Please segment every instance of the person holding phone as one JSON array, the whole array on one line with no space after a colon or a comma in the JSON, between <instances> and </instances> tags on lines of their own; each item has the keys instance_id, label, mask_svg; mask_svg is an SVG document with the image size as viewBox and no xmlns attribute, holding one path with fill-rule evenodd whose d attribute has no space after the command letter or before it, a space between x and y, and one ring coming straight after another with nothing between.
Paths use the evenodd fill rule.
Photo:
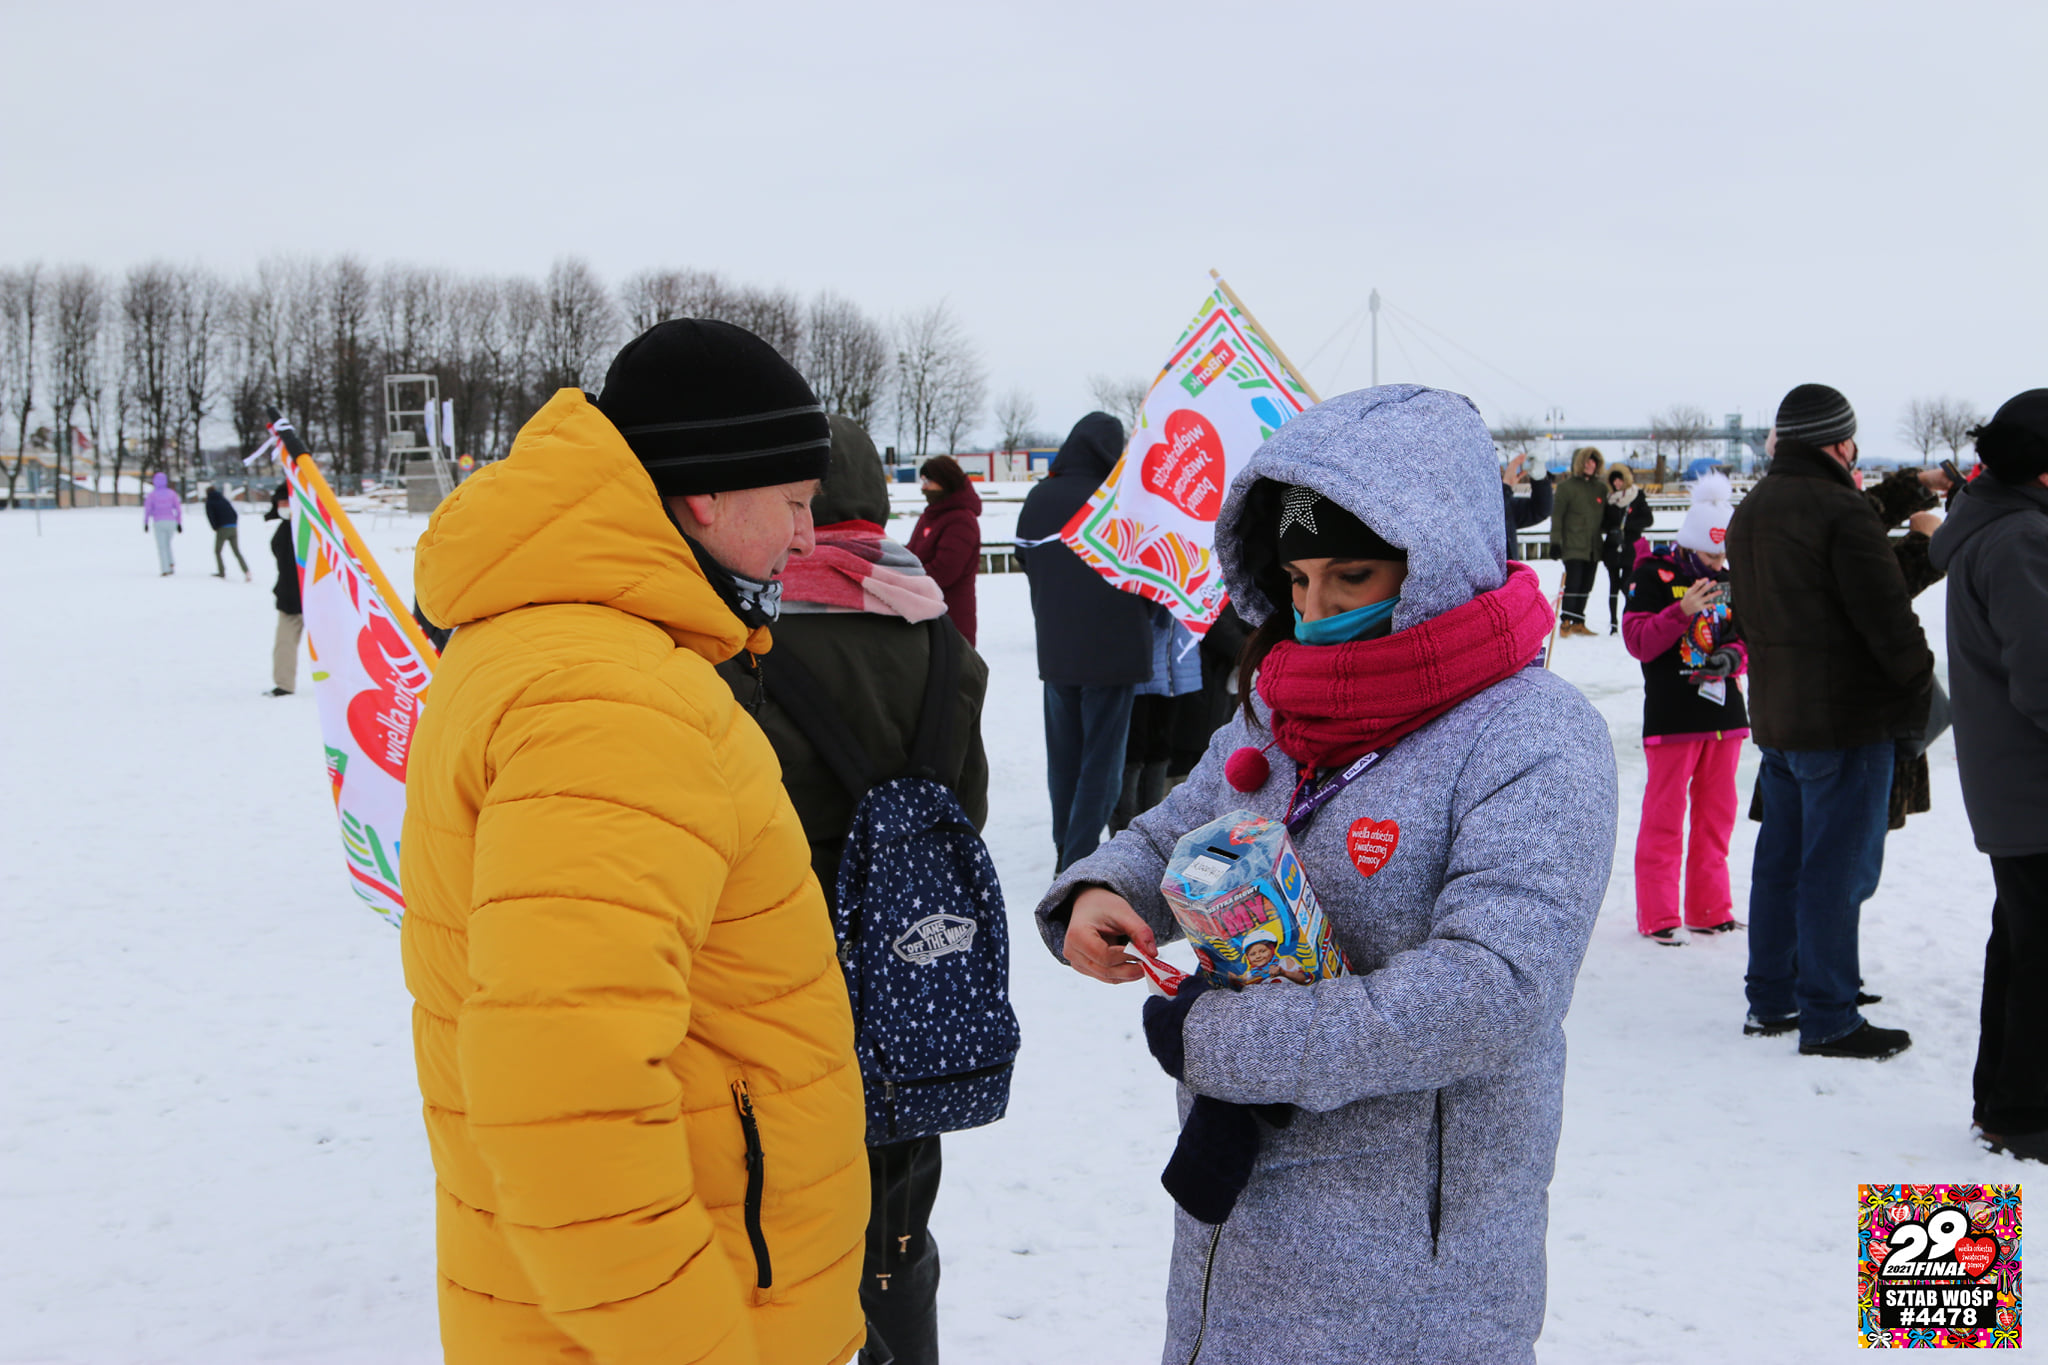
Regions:
<instances>
[{"instance_id":1,"label":"person holding phone","mask_svg":"<svg viewBox=\"0 0 2048 1365\"><path fill-rule=\"evenodd\" d=\"M1681 946L1680 926L1702 936L1741 929L1733 914L1727 851L1737 813L1736 769L1749 727L1740 681L1747 655L1732 622L1727 590L1726 532L1732 513L1732 488L1726 476L1713 472L1695 484L1692 503L1672 549L1643 556L1630 579L1623 642L1641 666L1645 685L1643 733L1648 775L1634 857L1638 933L1661 946Z\"/></svg>"}]
</instances>

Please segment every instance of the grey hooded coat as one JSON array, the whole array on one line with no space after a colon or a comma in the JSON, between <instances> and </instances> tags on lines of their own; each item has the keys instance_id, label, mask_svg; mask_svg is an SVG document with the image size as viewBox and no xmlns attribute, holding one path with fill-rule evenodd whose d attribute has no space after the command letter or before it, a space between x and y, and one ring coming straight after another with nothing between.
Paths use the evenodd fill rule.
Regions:
<instances>
[{"instance_id":1,"label":"grey hooded coat","mask_svg":"<svg viewBox=\"0 0 2048 1365\"><path fill-rule=\"evenodd\" d=\"M1302 1112L1284 1130L1263 1126L1257 1169L1229 1221L1215 1230L1176 1212L1165 1362L1506 1362L1529 1361L1544 1318L1547 1195L1560 1128L1566 1045L1561 1025L1610 873L1618 808L1614 759L1606 726L1576 688L1532 665L1402 739L1296 835L1296 848L1353 971L1335 981L1206 994L1185 1021L1186 1089L1237 1103L1289 1102ZM1410 555L1394 626L1404 630L1499 586L1505 576L1495 455L1485 425L1464 397L1399 384L1339 396L1295 418L1262 447L1235 480L1218 522L1217 547L1239 613L1258 622L1276 608L1247 578L1239 539L1248 490L1260 478L1316 488ZM1276 747L1265 787L1241 794L1224 781L1223 762L1237 748L1271 740L1238 717L1216 734L1203 761L1167 801L1057 879L1037 913L1048 946L1060 953L1073 895L1093 883L1124 896L1163 939L1179 936L1158 887L1178 836L1236 807L1280 817L1297 773ZM1346 832L1360 819L1397 823L1394 854L1368 877L1347 855Z\"/></svg>"}]
</instances>

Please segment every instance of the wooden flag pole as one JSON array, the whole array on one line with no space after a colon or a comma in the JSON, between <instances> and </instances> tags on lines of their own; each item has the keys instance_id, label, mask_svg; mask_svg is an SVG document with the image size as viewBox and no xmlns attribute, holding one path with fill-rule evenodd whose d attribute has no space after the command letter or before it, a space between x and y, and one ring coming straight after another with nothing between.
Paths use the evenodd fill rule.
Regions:
<instances>
[{"instance_id":1,"label":"wooden flag pole","mask_svg":"<svg viewBox=\"0 0 2048 1365\"><path fill-rule=\"evenodd\" d=\"M1218 272L1213 267L1209 273L1232 305L1244 315L1252 328L1271 349L1296 382L1307 392L1312 404L1320 403L1320 398L1314 387L1290 359L1274 339L1258 321L1256 317Z\"/></svg>"}]
</instances>

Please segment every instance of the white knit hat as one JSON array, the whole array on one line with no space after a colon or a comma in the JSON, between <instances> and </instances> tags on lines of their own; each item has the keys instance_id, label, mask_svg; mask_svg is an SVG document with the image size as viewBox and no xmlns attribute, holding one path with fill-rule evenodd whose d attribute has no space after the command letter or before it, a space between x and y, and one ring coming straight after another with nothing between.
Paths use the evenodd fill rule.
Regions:
<instances>
[{"instance_id":1,"label":"white knit hat","mask_svg":"<svg viewBox=\"0 0 2048 1365\"><path fill-rule=\"evenodd\" d=\"M1705 474L1693 485L1691 505L1676 536L1677 545L1699 553L1726 554L1726 533L1732 514L1732 484L1726 475L1717 471Z\"/></svg>"}]
</instances>

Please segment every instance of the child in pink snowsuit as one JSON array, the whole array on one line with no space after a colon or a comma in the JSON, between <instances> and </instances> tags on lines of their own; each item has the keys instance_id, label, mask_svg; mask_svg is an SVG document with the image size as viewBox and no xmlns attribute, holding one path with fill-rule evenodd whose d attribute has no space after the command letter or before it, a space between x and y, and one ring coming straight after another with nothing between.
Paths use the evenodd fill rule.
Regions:
<instances>
[{"instance_id":1,"label":"child in pink snowsuit","mask_svg":"<svg viewBox=\"0 0 2048 1365\"><path fill-rule=\"evenodd\" d=\"M1733 916L1727 853L1737 810L1736 769L1748 724L1739 678L1746 669L1746 651L1732 628L1726 594L1725 534L1732 508L1732 490L1725 476L1709 473L1694 488L1693 504L1670 552L1642 552L1630 582L1623 631L1626 648L1641 663L1645 682L1644 734L1648 779L1634 857L1638 931L1663 946L1681 946L1680 924L1699 935L1741 928ZM1686 837L1688 799L1692 810L1689 849Z\"/></svg>"}]
</instances>

